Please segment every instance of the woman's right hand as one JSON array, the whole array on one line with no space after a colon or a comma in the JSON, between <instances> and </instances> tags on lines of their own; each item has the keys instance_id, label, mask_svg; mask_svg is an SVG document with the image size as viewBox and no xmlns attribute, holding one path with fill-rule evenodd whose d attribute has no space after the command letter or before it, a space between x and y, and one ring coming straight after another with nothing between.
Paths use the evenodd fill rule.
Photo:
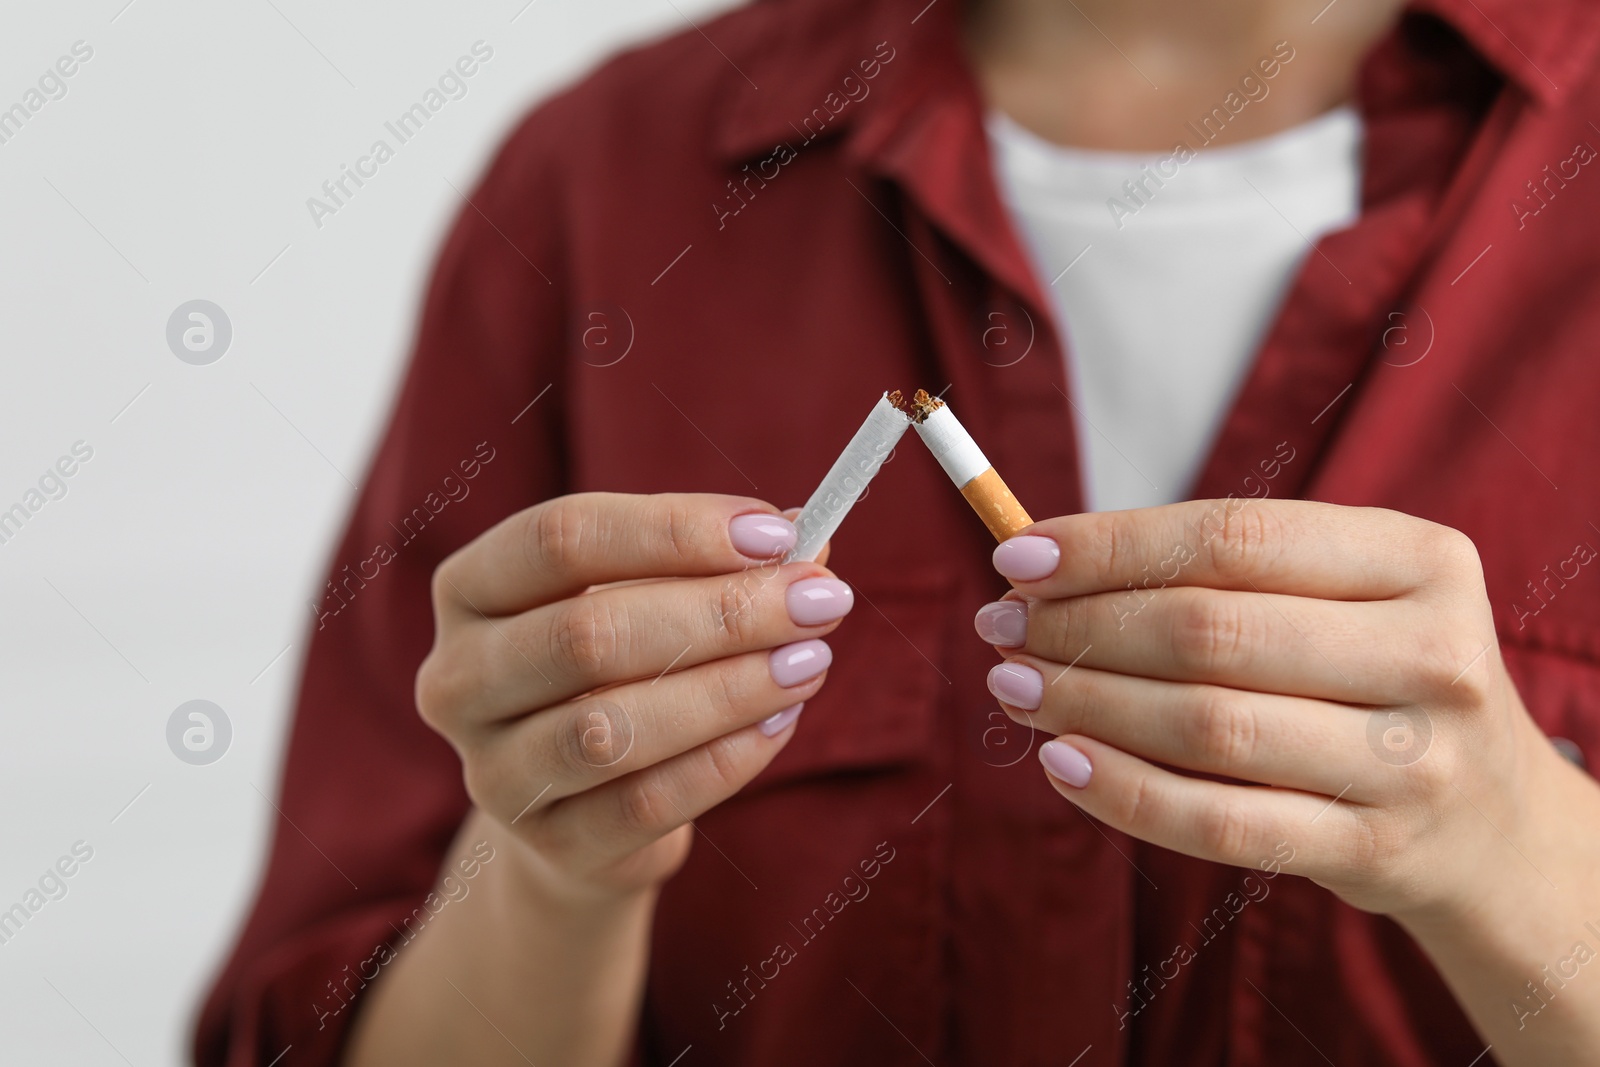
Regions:
<instances>
[{"instance_id":1,"label":"woman's right hand","mask_svg":"<svg viewBox=\"0 0 1600 1067\"><path fill-rule=\"evenodd\" d=\"M853 592L818 563L778 563L795 541L794 526L771 506L755 499L705 494L630 495L586 493L557 498L511 516L441 563L432 584L437 638L416 679L419 713L459 752L471 801L520 858L545 895L575 900L628 896L656 887L680 868L691 844L690 821L738 791L766 766L792 735L801 704L821 688L832 653L821 639L853 605Z\"/></svg>"}]
</instances>

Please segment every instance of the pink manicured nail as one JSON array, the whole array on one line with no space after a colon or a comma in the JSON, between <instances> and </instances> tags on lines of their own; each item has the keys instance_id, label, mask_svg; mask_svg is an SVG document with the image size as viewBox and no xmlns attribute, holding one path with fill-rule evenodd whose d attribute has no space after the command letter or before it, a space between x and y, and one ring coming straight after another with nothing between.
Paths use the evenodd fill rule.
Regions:
<instances>
[{"instance_id":1,"label":"pink manicured nail","mask_svg":"<svg viewBox=\"0 0 1600 1067\"><path fill-rule=\"evenodd\" d=\"M774 681L781 687L793 687L813 678L827 669L833 660L830 647L822 640L811 639L785 645L775 649L769 655L769 670Z\"/></svg>"},{"instance_id":2,"label":"pink manicured nail","mask_svg":"<svg viewBox=\"0 0 1600 1067\"><path fill-rule=\"evenodd\" d=\"M1024 535L1011 538L997 546L992 555L993 565L1000 574L1008 578L1021 581L1032 581L1046 578L1054 572L1059 564L1061 555L1059 546L1053 539L1034 535Z\"/></svg>"},{"instance_id":3,"label":"pink manicured nail","mask_svg":"<svg viewBox=\"0 0 1600 1067\"><path fill-rule=\"evenodd\" d=\"M835 621L849 612L853 605L853 592L847 584L832 577L816 577L795 582L789 585L785 593L786 608L790 618L796 625L818 625Z\"/></svg>"},{"instance_id":4,"label":"pink manicured nail","mask_svg":"<svg viewBox=\"0 0 1600 1067\"><path fill-rule=\"evenodd\" d=\"M760 732L767 737L773 737L784 731L787 727L798 719L804 706L802 702L781 710L763 721L759 725Z\"/></svg>"},{"instance_id":5,"label":"pink manicured nail","mask_svg":"<svg viewBox=\"0 0 1600 1067\"><path fill-rule=\"evenodd\" d=\"M1085 788L1089 782L1092 772L1091 763L1085 754L1063 741L1053 740L1040 747L1039 757L1046 770L1054 777L1076 788Z\"/></svg>"},{"instance_id":6,"label":"pink manicured nail","mask_svg":"<svg viewBox=\"0 0 1600 1067\"><path fill-rule=\"evenodd\" d=\"M784 517L761 513L751 513L737 516L729 522L729 538L734 548L743 555L754 559L765 560L787 552L797 544L797 532L793 524Z\"/></svg>"},{"instance_id":7,"label":"pink manicured nail","mask_svg":"<svg viewBox=\"0 0 1600 1067\"><path fill-rule=\"evenodd\" d=\"M1042 702L1043 678L1038 670L1020 663L1001 663L990 670L988 677L988 685L992 694L1002 701L1026 710L1037 710Z\"/></svg>"},{"instance_id":8,"label":"pink manicured nail","mask_svg":"<svg viewBox=\"0 0 1600 1067\"><path fill-rule=\"evenodd\" d=\"M1017 647L1025 644L1028 619L1028 611L1025 603L1009 600L988 603L976 613L974 625L979 636L988 643L1005 647Z\"/></svg>"}]
</instances>

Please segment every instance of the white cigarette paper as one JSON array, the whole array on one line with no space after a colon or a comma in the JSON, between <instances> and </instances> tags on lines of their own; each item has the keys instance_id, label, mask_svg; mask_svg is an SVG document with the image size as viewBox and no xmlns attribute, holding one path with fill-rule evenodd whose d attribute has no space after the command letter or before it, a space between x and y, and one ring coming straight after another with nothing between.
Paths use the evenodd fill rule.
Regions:
<instances>
[{"instance_id":1,"label":"white cigarette paper","mask_svg":"<svg viewBox=\"0 0 1600 1067\"><path fill-rule=\"evenodd\" d=\"M947 404L926 415L915 427L923 440L946 473L958 489L964 488L991 466L976 442L955 417Z\"/></svg>"},{"instance_id":2,"label":"white cigarette paper","mask_svg":"<svg viewBox=\"0 0 1600 1067\"><path fill-rule=\"evenodd\" d=\"M798 533L798 542L785 558L785 562L815 560L853 506L864 494L870 481L876 474L911 424L908 416L893 405L885 392L837 459L795 520Z\"/></svg>"}]
</instances>

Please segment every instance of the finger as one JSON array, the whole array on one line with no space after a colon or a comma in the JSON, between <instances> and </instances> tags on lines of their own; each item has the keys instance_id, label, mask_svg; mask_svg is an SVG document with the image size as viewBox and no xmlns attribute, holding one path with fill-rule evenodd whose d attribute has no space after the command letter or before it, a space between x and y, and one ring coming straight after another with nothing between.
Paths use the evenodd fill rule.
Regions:
<instances>
[{"instance_id":1,"label":"finger","mask_svg":"<svg viewBox=\"0 0 1600 1067\"><path fill-rule=\"evenodd\" d=\"M1016 720L1053 734L1082 734L1144 758L1198 772L1362 801L1376 797L1383 787L1381 772L1393 768L1372 759L1365 744L1369 713L1320 701L1237 690L1218 686L1158 681L1077 666L1070 668L1021 655L992 669L989 688ZM1347 753L1366 758L1342 758Z\"/></svg>"},{"instance_id":2,"label":"finger","mask_svg":"<svg viewBox=\"0 0 1600 1067\"><path fill-rule=\"evenodd\" d=\"M809 640L766 652L749 653L617 687L539 712L490 733L472 751L474 795L491 810L515 817L537 795L532 811L672 758L742 728L763 723L776 714L812 698L824 683L832 652L823 641Z\"/></svg>"},{"instance_id":3,"label":"finger","mask_svg":"<svg viewBox=\"0 0 1600 1067\"><path fill-rule=\"evenodd\" d=\"M1341 856L1347 855L1362 808L1333 798L1284 789L1245 786L1195 779L1170 771L1082 735L1068 735L1041 746L1040 757L1052 785L1067 799L1105 824L1144 841L1200 859L1239 867L1260 868L1274 859L1297 874L1316 878L1340 874Z\"/></svg>"},{"instance_id":4,"label":"finger","mask_svg":"<svg viewBox=\"0 0 1600 1067\"><path fill-rule=\"evenodd\" d=\"M1446 562L1453 562L1472 546L1463 534L1398 512L1295 500L1235 499L1193 501L1129 511L1086 513L1044 520L995 549L995 567L1027 594L1053 598L1116 590L1148 590L1174 584L1285 593L1336 600L1381 599L1403 595L1418 588Z\"/></svg>"},{"instance_id":5,"label":"finger","mask_svg":"<svg viewBox=\"0 0 1600 1067\"><path fill-rule=\"evenodd\" d=\"M763 769L795 733L793 721L769 738L755 725L730 733L665 761L574 796L554 806L530 827L543 854L602 867L634 852L695 819L738 792ZM728 860L738 869L735 857Z\"/></svg>"},{"instance_id":6,"label":"finger","mask_svg":"<svg viewBox=\"0 0 1600 1067\"><path fill-rule=\"evenodd\" d=\"M499 624L511 642L489 642L480 673L489 694L481 713L492 717L516 714L604 686L677 670L830 632L853 606L853 590L814 563L794 563L711 577L665 581L641 587L593 592L533 610ZM539 669L530 674L530 660Z\"/></svg>"},{"instance_id":7,"label":"finger","mask_svg":"<svg viewBox=\"0 0 1600 1067\"><path fill-rule=\"evenodd\" d=\"M1435 659L1452 665L1460 651L1443 648L1444 638L1428 622L1428 609L1412 601L1344 602L1271 594L1174 586L1141 595L1108 593L1058 600L1036 600L1008 609L1022 614L1026 631L1020 650L1047 660L1173 681L1189 681L1360 704L1401 704L1432 697L1433 673L1419 669Z\"/></svg>"},{"instance_id":8,"label":"finger","mask_svg":"<svg viewBox=\"0 0 1600 1067\"><path fill-rule=\"evenodd\" d=\"M447 701L457 724L483 724L526 713L611 684L658 676L741 653L762 650L830 632L853 605L853 591L816 564L800 563L707 578L680 579L630 587L601 589L500 620L479 620L457 629L446 639L452 646L440 660L452 663L453 684Z\"/></svg>"},{"instance_id":9,"label":"finger","mask_svg":"<svg viewBox=\"0 0 1600 1067\"><path fill-rule=\"evenodd\" d=\"M813 562L825 567L831 555L831 540L824 543ZM783 510L782 515L792 522L797 518L803 509L802 507L792 507Z\"/></svg>"},{"instance_id":10,"label":"finger","mask_svg":"<svg viewBox=\"0 0 1600 1067\"><path fill-rule=\"evenodd\" d=\"M608 583L590 587L590 591L597 588L611 588L654 583L664 581L672 580L671 576L634 579ZM828 559L831 554L831 541L823 545L815 559L810 561L825 567ZM782 515L792 523L802 509L797 507L783 510ZM763 567L769 568L774 564L771 560L763 562Z\"/></svg>"},{"instance_id":11,"label":"finger","mask_svg":"<svg viewBox=\"0 0 1600 1067\"><path fill-rule=\"evenodd\" d=\"M638 578L665 576L685 577L736 572L786 552L797 539L793 526L766 503L755 499L711 494L656 494L583 493L561 497L536 505L504 520L440 564L434 585L437 604L463 615L503 616L568 597L594 585Z\"/></svg>"}]
</instances>

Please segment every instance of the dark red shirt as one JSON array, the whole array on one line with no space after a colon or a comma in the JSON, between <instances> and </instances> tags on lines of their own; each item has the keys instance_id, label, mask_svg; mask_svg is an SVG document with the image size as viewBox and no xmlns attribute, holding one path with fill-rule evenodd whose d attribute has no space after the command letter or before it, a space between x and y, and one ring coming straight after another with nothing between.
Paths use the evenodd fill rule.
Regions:
<instances>
[{"instance_id":1,"label":"dark red shirt","mask_svg":"<svg viewBox=\"0 0 1600 1067\"><path fill-rule=\"evenodd\" d=\"M719 490L800 504L883 389L942 388L1033 516L1079 511L1082 500L1061 338L995 191L976 90L959 45L957 0L768 0L620 58L530 115L499 154L443 249L396 414L333 563L300 693L269 866L253 913L201 1016L195 1049L202 1065L331 1064L356 1009L334 990L357 987L423 900L467 805L456 756L413 712L412 678L431 641L428 577L440 558L514 510L572 490ZM831 564L862 601L836 635L833 672L785 750L749 788L698 821L705 838L661 898L638 1050L644 1064L1235 1065L1467 1065L1484 1047L1419 949L1391 921L1350 909L1307 880L1203 864L1099 827L1049 789L1033 754L1038 741L1000 715L983 682L995 655L972 634L972 612L1006 588L989 565L990 539L924 449L903 446L837 535ZM1592 76L1600 6L1572 0L1419 1L1363 63L1358 102L1368 131L1361 217L1307 256L1192 495L1304 497L1401 510L1467 531L1479 546L1509 668L1540 725L1600 760L1600 511L1600 290L1596 277L1600 90Z\"/></svg>"}]
</instances>

